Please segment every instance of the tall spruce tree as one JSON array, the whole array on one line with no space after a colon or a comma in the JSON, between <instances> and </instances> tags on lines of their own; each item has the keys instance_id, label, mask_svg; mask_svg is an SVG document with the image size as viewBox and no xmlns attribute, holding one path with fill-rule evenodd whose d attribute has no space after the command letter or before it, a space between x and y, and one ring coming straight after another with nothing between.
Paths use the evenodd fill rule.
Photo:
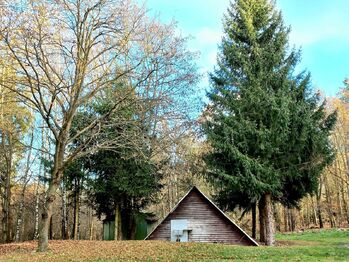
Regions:
<instances>
[{"instance_id":1,"label":"tall spruce tree","mask_svg":"<svg viewBox=\"0 0 349 262\"><path fill-rule=\"evenodd\" d=\"M210 103L206 111L206 119L203 128L212 147L212 151L205 157L209 168L208 179L217 186L217 198L222 205L231 209L236 206L252 207L258 203L260 218L260 239L268 245L274 245L274 227L272 201L279 201L286 205L296 205L303 196L316 190L318 177L323 169L333 158L333 150L329 142L329 135L335 121L335 114L326 115L324 102L321 104L320 96L312 92L309 73L294 74L294 70L299 60L299 52L289 48L288 41L289 28L284 26L281 13L275 9L274 2L267 0L237 0L232 2L224 19L224 34L218 56L218 65L211 75L212 90L209 94Z\"/></svg>"}]
</instances>

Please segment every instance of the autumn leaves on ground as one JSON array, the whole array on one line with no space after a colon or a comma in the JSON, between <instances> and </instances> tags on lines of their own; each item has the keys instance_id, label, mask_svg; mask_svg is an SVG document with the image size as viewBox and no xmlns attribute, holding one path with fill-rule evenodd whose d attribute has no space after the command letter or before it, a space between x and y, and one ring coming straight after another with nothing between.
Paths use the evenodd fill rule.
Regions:
<instances>
[{"instance_id":1,"label":"autumn leaves on ground","mask_svg":"<svg viewBox=\"0 0 349 262\"><path fill-rule=\"evenodd\" d=\"M50 251L43 253L39 253L35 252L37 246L35 242L28 242L16 244L0 245L0 261L211 261L232 260L241 261L348 261L349 255L349 230L322 230L299 233L277 235L278 245L275 247L247 247L216 244L192 243L176 243L157 241L50 241Z\"/></svg>"}]
</instances>

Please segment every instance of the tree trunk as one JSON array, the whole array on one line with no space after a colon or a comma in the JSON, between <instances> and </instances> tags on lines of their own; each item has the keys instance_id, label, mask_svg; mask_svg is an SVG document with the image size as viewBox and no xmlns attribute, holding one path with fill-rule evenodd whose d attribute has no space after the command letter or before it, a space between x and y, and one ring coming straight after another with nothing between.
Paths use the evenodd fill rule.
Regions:
<instances>
[{"instance_id":1,"label":"tree trunk","mask_svg":"<svg viewBox=\"0 0 349 262\"><path fill-rule=\"evenodd\" d=\"M340 187L338 179L335 179L337 182L335 186L336 188L336 197L338 210L337 215L338 219L337 220L338 226L341 227L342 220L343 216L343 206L340 195Z\"/></svg>"},{"instance_id":2,"label":"tree trunk","mask_svg":"<svg viewBox=\"0 0 349 262\"><path fill-rule=\"evenodd\" d=\"M136 236L136 218L134 212L131 211L131 213L129 217L130 235L130 240L135 240Z\"/></svg>"},{"instance_id":3,"label":"tree trunk","mask_svg":"<svg viewBox=\"0 0 349 262\"><path fill-rule=\"evenodd\" d=\"M78 240L79 238L79 233L80 211L80 185L79 181L81 181L77 178L75 178L75 186L74 205L74 215L73 232L73 236L74 240Z\"/></svg>"},{"instance_id":4,"label":"tree trunk","mask_svg":"<svg viewBox=\"0 0 349 262\"><path fill-rule=\"evenodd\" d=\"M252 206L252 238L256 239L256 203L253 203Z\"/></svg>"},{"instance_id":5,"label":"tree trunk","mask_svg":"<svg viewBox=\"0 0 349 262\"><path fill-rule=\"evenodd\" d=\"M49 234L49 240L53 240L53 216L51 216L50 219Z\"/></svg>"},{"instance_id":6,"label":"tree trunk","mask_svg":"<svg viewBox=\"0 0 349 262\"><path fill-rule=\"evenodd\" d=\"M340 187L341 181L339 180L340 174L340 172L338 166L339 166L338 161L335 161L334 165L335 167L334 171L336 174L334 178L333 177L334 187L333 195L334 193L336 197L335 202L336 200L336 207L337 212L335 212L335 217L337 217L337 226L339 226L340 227L342 222L343 216L343 210L342 203L340 195Z\"/></svg>"},{"instance_id":7,"label":"tree trunk","mask_svg":"<svg viewBox=\"0 0 349 262\"><path fill-rule=\"evenodd\" d=\"M117 202L115 205L115 221L114 236L114 240L121 240L122 238L122 232L121 225L122 227L121 218L121 213L120 206Z\"/></svg>"},{"instance_id":8,"label":"tree trunk","mask_svg":"<svg viewBox=\"0 0 349 262\"><path fill-rule=\"evenodd\" d=\"M275 221L275 226L276 230L280 232L281 230L281 226L280 228L281 223L280 214L279 216L278 208L275 203L274 205L273 203L273 209Z\"/></svg>"},{"instance_id":9,"label":"tree trunk","mask_svg":"<svg viewBox=\"0 0 349 262\"><path fill-rule=\"evenodd\" d=\"M6 243L11 242L11 231L10 233L11 223L11 184L12 162L13 153L12 142L12 135L7 132L6 134L2 133L1 144L4 156L5 168L5 173L3 179L4 188L3 191L2 210L3 214L2 223L2 241Z\"/></svg>"},{"instance_id":10,"label":"tree trunk","mask_svg":"<svg viewBox=\"0 0 349 262\"><path fill-rule=\"evenodd\" d=\"M335 228L336 226L336 221L334 216L335 214L333 211L332 204L332 200L331 195L332 193L329 186L328 180L325 174L324 178L325 196L326 203L328 216L330 221L331 227L331 228Z\"/></svg>"},{"instance_id":11,"label":"tree trunk","mask_svg":"<svg viewBox=\"0 0 349 262\"><path fill-rule=\"evenodd\" d=\"M36 199L35 206L35 222L34 231L34 235L33 239L35 240L38 239L39 235L39 210L40 196L39 191L40 183L40 179L38 178L37 186L35 195Z\"/></svg>"},{"instance_id":12,"label":"tree trunk","mask_svg":"<svg viewBox=\"0 0 349 262\"><path fill-rule=\"evenodd\" d=\"M43 209L42 216L38 246L38 251L43 252L47 250L48 246L48 237L50 221L52 216L53 210L53 205L56 198L56 193L62 180L64 164L64 156L65 152L66 142L69 137L69 133L71 122L68 122L63 125L58 137L56 137L55 149L53 163L53 167L51 173L50 179L49 186L46 193L46 201Z\"/></svg>"},{"instance_id":13,"label":"tree trunk","mask_svg":"<svg viewBox=\"0 0 349 262\"><path fill-rule=\"evenodd\" d=\"M284 210L284 232L287 232L288 230L288 209L285 205Z\"/></svg>"},{"instance_id":14,"label":"tree trunk","mask_svg":"<svg viewBox=\"0 0 349 262\"><path fill-rule=\"evenodd\" d=\"M50 183L48 189L46 193L46 201L43 209L39 236L38 247L38 251L41 252L46 251L48 247L48 239L50 224L51 219L53 211L53 205L56 198L56 192L59 186L60 175L61 176L60 172L56 169L57 170L53 173L52 177L54 177L53 181Z\"/></svg>"},{"instance_id":15,"label":"tree trunk","mask_svg":"<svg viewBox=\"0 0 349 262\"><path fill-rule=\"evenodd\" d=\"M317 214L319 222L319 227L322 228L324 227L323 222L321 209L320 204L319 202L317 209Z\"/></svg>"},{"instance_id":16,"label":"tree trunk","mask_svg":"<svg viewBox=\"0 0 349 262\"><path fill-rule=\"evenodd\" d=\"M259 199L259 212L260 234L260 242L264 242L266 241L265 236L266 236L265 219L265 201L264 197L261 197L260 201Z\"/></svg>"},{"instance_id":17,"label":"tree trunk","mask_svg":"<svg viewBox=\"0 0 349 262\"><path fill-rule=\"evenodd\" d=\"M294 209L292 208L288 208L288 213L289 223L288 221L289 227L289 231L294 232L296 227L296 219L295 221L296 217L295 219Z\"/></svg>"},{"instance_id":18,"label":"tree trunk","mask_svg":"<svg viewBox=\"0 0 349 262\"><path fill-rule=\"evenodd\" d=\"M344 193L344 186L342 183L341 190L341 194L343 205L344 212L347 224L349 225L349 215L347 203L347 200Z\"/></svg>"},{"instance_id":19,"label":"tree trunk","mask_svg":"<svg viewBox=\"0 0 349 262\"><path fill-rule=\"evenodd\" d=\"M10 208L11 192L11 188L10 179L11 179L9 170L8 170L5 175L5 184L3 200L2 210L3 214L2 223L2 240L5 244L6 243L10 242Z\"/></svg>"},{"instance_id":20,"label":"tree trunk","mask_svg":"<svg viewBox=\"0 0 349 262\"><path fill-rule=\"evenodd\" d=\"M20 201L18 210L17 219L16 227L15 240L16 242L20 242L21 240L22 223L23 213L24 200L25 192L25 187L24 187L21 193Z\"/></svg>"},{"instance_id":21,"label":"tree trunk","mask_svg":"<svg viewBox=\"0 0 349 262\"><path fill-rule=\"evenodd\" d=\"M93 236L93 232L94 234L93 230L94 226L94 222L93 219L92 219L90 227L89 234L90 235L89 240L93 240L94 239Z\"/></svg>"},{"instance_id":22,"label":"tree trunk","mask_svg":"<svg viewBox=\"0 0 349 262\"><path fill-rule=\"evenodd\" d=\"M93 240L93 232L94 224L93 215L90 207L88 208L89 210L89 216L90 220L89 229L89 240Z\"/></svg>"},{"instance_id":23,"label":"tree trunk","mask_svg":"<svg viewBox=\"0 0 349 262\"><path fill-rule=\"evenodd\" d=\"M322 190L322 177L320 177L319 182L318 191L317 189L316 196L317 213L319 223L319 227L322 228L324 227L323 223L322 214L321 202Z\"/></svg>"},{"instance_id":24,"label":"tree trunk","mask_svg":"<svg viewBox=\"0 0 349 262\"><path fill-rule=\"evenodd\" d=\"M264 207L265 211L265 242L267 246L272 246L275 244L274 233L274 218L273 209L272 198L270 193L268 193L264 195L265 205Z\"/></svg>"},{"instance_id":25,"label":"tree trunk","mask_svg":"<svg viewBox=\"0 0 349 262\"><path fill-rule=\"evenodd\" d=\"M316 205L314 201L314 197L311 197L312 213L312 220L314 225L317 226L318 224L317 218L317 214L316 209L317 211Z\"/></svg>"},{"instance_id":26,"label":"tree trunk","mask_svg":"<svg viewBox=\"0 0 349 262\"><path fill-rule=\"evenodd\" d=\"M62 205L61 222L61 238L64 239L62 240L67 239L67 212L66 195L66 188L63 182L62 187Z\"/></svg>"}]
</instances>

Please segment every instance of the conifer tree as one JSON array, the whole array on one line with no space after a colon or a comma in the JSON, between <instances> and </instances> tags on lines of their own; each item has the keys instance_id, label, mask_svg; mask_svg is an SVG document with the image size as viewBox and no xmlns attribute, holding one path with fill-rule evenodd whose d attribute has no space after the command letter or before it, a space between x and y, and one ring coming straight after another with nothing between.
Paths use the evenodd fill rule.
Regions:
<instances>
[{"instance_id":1,"label":"conifer tree","mask_svg":"<svg viewBox=\"0 0 349 262\"><path fill-rule=\"evenodd\" d=\"M248 207L258 203L260 216L260 240L265 241L267 245L274 245L274 229L272 201L279 201L287 205L296 205L303 196L316 190L318 176L324 167L331 161L333 154L328 138L335 121L335 114L326 115L324 102L321 104L320 96L312 92L309 74L303 73L297 75L293 72L299 60L299 51L289 48L288 41L289 28L284 25L281 12L277 11L273 2L268 0L237 0L232 2L224 19L224 33L217 60L218 64L211 76L212 90L209 94L210 102L206 112L206 119L203 128L213 150L205 157L209 168L208 179L216 185L218 199L229 207L241 206ZM229 201L235 202L227 205Z\"/></svg>"}]
</instances>

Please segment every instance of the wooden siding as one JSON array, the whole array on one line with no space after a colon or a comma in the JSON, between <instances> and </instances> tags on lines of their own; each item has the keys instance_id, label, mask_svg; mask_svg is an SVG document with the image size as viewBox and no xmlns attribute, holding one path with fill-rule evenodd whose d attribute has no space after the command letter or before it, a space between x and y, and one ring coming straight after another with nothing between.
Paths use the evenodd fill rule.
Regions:
<instances>
[{"instance_id":1,"label":"wooden siding","mask_svg":"<svg viewBox=\"0 0 349 262\"><path fill-rule=\"evenodd\" d=\"M244 245L256 245L247 235L236 226L226 217L209 201L201 193L198 189L194 188L179 204L175 210L149 235L147 239L152 240L161 240L170 241L171 231L171 220L176 219L188 219L189 236L189 242L205 242L222 243Z\"/></svg>"}]
</instances>

